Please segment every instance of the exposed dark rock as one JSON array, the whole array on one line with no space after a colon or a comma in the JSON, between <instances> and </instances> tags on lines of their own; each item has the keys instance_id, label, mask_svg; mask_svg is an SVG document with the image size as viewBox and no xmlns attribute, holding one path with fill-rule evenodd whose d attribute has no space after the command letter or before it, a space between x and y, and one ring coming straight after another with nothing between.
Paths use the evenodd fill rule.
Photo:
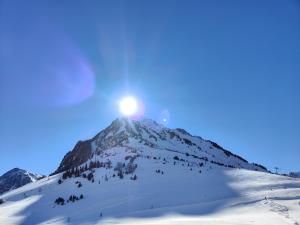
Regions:
<instances>
[{"instance_id":1,"label":"exposed dark rock","mask_svg":"<svg viewBox=\"0 0 300 225\"><path fill-rule=\"evenodd\" d=\"M91 156L92 155L91 140L86 140L88 141L79 141L75 146L73 150L67 153L60 164L60 165L56 171L52 174L55 174L71 169L80 165L87 161Z\"/></svg>"},{"instance_id":2,"label":"exposed dark rock","mask_svg":"<svg viewBox=\"0 0 300 225\"><path fill-rule=\"evenodd\" d=\"M181 128L176 128L176 130L185 135L191 136L192 135L185 130Z\"/></svg>"}]
</instances>

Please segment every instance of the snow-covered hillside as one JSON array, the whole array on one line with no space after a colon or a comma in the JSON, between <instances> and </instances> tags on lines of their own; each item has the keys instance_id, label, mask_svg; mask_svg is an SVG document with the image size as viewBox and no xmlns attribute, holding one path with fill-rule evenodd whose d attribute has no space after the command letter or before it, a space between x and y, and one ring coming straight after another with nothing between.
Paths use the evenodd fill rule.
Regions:
<instances>
[{"instance_id":1,"label":"snow-covered hillside","mask_svg":"<svg viewBox=\"0 0 300 225\"><path fill-rule=\"evenodd\" d=\"M54 224L181 224L234 224L238 225L247 224L289 224L293 225L300 224L300 180L268 173L262 166L251 164L242 158L224 149L217 144L192 135L181 129L168 129L150 120L133 121L126 119L118 119L90 140L77 143L74 149L65 156L57 170L53 175L4 194L0 198L5 201L0 206L0 224Z\"/></svg>"},{"instance_id":2,"label":"snow-covered hillside","mask_svg":"<svg viewBox=\"0 0 300 225\"><path fill-rule=\"evenodd\" d=\"M1 194L10 190L12 190L20 187L24 185L29 183L34 182L39 179L43 177L42 175L30 172L22 169L17 168L13 168L15 169L10 170L2 175L1 177L0 175L0 194Z\"/></svg>"},{"instance_id":3,"label":"snow-covered hillside","mask_svg":"<svg viewBox=\"0 0 300 225\"><path fill-rule=\"evenodd\" d=\"M157 164L154 160L151 164L147 159L140 158L138 167L136 171L137 180L132 180L127 175L122 179L112 177L113 169L96 169L93 182L81 177L64 180L62 184L58 184L61 174L49 177L7 193L0 197L6 200L0 207L0 224L20 224L24 225L41 224L51 224L55 225L68 224L164 224L172 225L177 224L245 225L286 224L294 225L300 223L300 180L262 172L240 169L224 168L216 165L204 166L201 174L196 170L190 170L187 166L166 164ZM67 200L71 194L79 197L82 193L84 198L74 202L66 202L63 206L53 203L59 196ZM159 168L163 173L156 173ZM108 181L104 178L108 174ZM78 187L79 181L82 187Z\"/></svg>"}]
</instances>

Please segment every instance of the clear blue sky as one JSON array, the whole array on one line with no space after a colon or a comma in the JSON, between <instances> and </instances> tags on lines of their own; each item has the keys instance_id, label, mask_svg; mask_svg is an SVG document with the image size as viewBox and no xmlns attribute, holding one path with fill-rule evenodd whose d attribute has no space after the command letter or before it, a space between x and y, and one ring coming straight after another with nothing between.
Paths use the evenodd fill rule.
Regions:
<instances>
[{"instance_id":1,"label":"clear blue sky","mask_svg":"<svg viewBox=\"0 0 300 225\"><path fill-rule=\"evenodd\" d=\"M300 2L295 0L219 1L210 0L166 1L29 1L0 0L0 174L14 167L20 167L36 172L47 174L55 170L65 153L73 148L77 141L90 138L120 115L115 101L127 93L133 94L143 101L145 106L145 116L157 120L164 114L169 114L169 128L181 127L204 138L213 140L250 161L260 163L271 169L277 165L283 172L300 169Z\"/></svg>"}]
</instances>

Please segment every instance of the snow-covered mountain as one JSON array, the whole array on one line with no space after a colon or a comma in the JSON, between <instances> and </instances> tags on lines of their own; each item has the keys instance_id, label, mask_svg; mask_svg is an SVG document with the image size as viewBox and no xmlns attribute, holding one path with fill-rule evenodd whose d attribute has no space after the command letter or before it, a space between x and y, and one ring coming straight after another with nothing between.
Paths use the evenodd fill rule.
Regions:
<instances>
[{"instance_id":1,"label":"snow-covered mountain","mask_svg":"<svg viewBox=\"0 0 300 225\"><path fill-rule=\"evenodd\" d=\"M78 142L72 151L66 154L56 171L50 176L15 190L6 193L0 196L4 203L0 204L0 224L26 225L39 224L50 224L54 225L69 224L206 224L214 225L273 224L279 225L288 224L300 224L300 180L284 176L269 173L264 167L256 164L249 163L244 159L224 149L215 143L190 134L182 129L169 129L151 120L145 119L140 120L118 119L90 140Z\"/></svg>"},{"instance_id":2,"label":"snow-covered mountain","mask_svg":"<svg viewBox=\"0 0 300 225\"><path fill-rule=\"evenodd\" d=\"M103 159L108 157L106 156L109 150L118 148L118 154L127 154L124 152L130 152L136 156L148 156L160 158L160 160L163 164L162 156L170 156L177 157L181 160L188 162L192 165L209 162L227 167L236 168L242 168L261 171L266 171L266 168L257 164L249 164L246 160L239 156L234 154L215 143L197 136L193 136L183 129L170 129L149 119L134 120L124 118L114 120L108 127L100 132L92 139L78 142L73 150L66 154L59 167L54 174L77 167L88 161Z\"/></svg>"},{"instance_id":3,"label":"snow-covered mountain","mask_svg":"<svg viewBox=\"0 0 300 225\"><path fill-rule=\"evenodd\" d=\"M0 177L0 194L20 187L32 182L34 182L39 179L43 177L42 175L34 173L29 172L25 170L17 168L14 168L5 173L1 176Z\"/></svg>"}]
</instances>

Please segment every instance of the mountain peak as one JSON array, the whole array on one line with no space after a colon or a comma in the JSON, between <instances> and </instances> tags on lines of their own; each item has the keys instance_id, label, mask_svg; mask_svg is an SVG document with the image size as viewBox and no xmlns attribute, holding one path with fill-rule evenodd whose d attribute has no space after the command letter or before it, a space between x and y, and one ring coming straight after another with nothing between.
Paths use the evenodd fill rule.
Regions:
<instances>
[{"instance_id":1,"label":"mountain peak","mask_svg":"<svg viewBox=\"0 0 300 225\"><path fill-rule=\"evenodd\" d=\"M15 167L17 168L14 168L8 171L1 176L2 177L10 176L15 174L22 173L22 174L28 172L26 170L22 169Z\"/></svg>"},{"instance_id":2,"label":"mountain peak","mask_svg":"<svg viewBox=\"0 0 300 225\"><path fill-rule=\"evenodd\" d=\"M75 146L74 149L66 154L58 168L54 173L55 174L80 166L86 163L94 157L100 155L104 155L112 149L122 149L127 148L132 149L136 152L141 152L141 154L146 151L156 152L158 150L162 152L175 152L186 156L190 155L194 158L205 160L219 165L223 165L227 167L234 167L266 171L266 169L260 165L248 163L245 159L226 150L216 143L197 136L193 136L185 130L181 128L173 129L168 128L160 124L153 120L146 118L137 119L125 118L117 118L106 128L101 131L91 139L83 141L79 141Z\"/></svg>"},{"instance_id":3,"label":"mountain peak","mask_svg":"<svg viewBox=\"0 0 300 225\"><path fill-rule=\"evenodd\" d=\"M22 172L20 171L26 171L17 167L14 168L6 172L7 173L16 172L20 172L18 171Z\"/></svg>"},{"instance_id":4,"label":"mountain peak","mask_svg":"<svg viewBox=\"0 0 300 225\"><path fill-rule=\"evenodd\" d=\"M165 128L165 126L161 124L160 124L153 120L148 118L141 118L137 119L125 117L121 117L114 120L111 125L115 126L113 127L123 128L121 127L127 128L131 128L134 126L139 126L148 127L154 129L160 129Z\"/></svg>"},{"instance_id":5,"label":"mountain peak","mask_svg":"<svg viewBox=\"0 0 300 225\"><path fill-rule=\"evenodd\" d=\"M0 177L0 194L4 193L4 192L18 188L24 185L29 183L34 182L39 179L43 177L42 175L34 173L32 173L23 169L17 168L13 168L5 173L1 176Z\"/></svg>"}]
</instances>

